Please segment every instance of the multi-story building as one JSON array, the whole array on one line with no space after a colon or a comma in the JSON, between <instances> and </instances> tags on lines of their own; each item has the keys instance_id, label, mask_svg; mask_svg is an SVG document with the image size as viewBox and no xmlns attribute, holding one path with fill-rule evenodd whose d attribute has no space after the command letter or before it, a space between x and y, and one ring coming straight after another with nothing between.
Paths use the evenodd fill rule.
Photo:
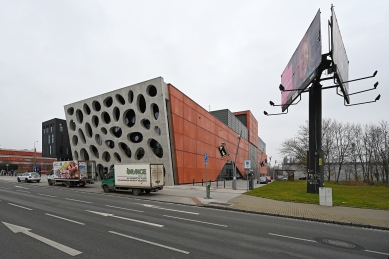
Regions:
<instances>
[{"instance_id":1,"label":"multi-story building","mask_svg":"<svg viewBox=\"0 0 389 259\"><path fill-rule=\"evenodd\" d=\"M7 170L16 169L15 165L17 165L17 171L22 172L33 171L35 166L42 171L51 171L53 163L57 160L55 159L42 157L42 153L35 150L24 150L4 149L0 149L0 170L2 169Z\"/></svg>"},{"instance_id":2,"label":"multi-story building","mask_svg":"<svg viewBox=\"0 0 389 259\"><path fill-rule=\"evenodd\" d=\"M100 172L106 167L110 168L115 164L144 163L152 163L165 164L165 185L170 185L205 181L231 177L232 165L236 161L237 177L245 177L244 160L251 160L252 169L255 174L266 174L267 169L258 165L267 158L263 141L258 138L258 122L250 111L232 113L228 110L208 112L171 84L166 84L161 77L153 79L73 103L65 106L66 124L69 130L69 136L73 159L78 160L95 160ZM228 155L222 159L217 148L223 143L227 149ZM205 163L205 153L209 162Z\"/></svg>"},{"instance_id":3,"label":"multi-story building","mask_svg":"<svg viewBox=\"0 0 389 259\"><path fill-rule=\"evenodd\" d=\"M72 155L69 140L68 130L66 124L66 120L55 118L42 123L42 156L45 157L55 158L60 161L72 160Z\"/></svg>"}]
</instances>

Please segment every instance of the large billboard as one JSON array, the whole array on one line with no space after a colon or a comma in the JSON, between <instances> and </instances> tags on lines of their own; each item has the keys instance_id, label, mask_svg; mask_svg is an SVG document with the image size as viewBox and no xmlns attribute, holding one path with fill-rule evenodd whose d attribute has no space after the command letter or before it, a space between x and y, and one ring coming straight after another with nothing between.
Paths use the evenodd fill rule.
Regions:
<instances>
[{"instance_id":1,"label":"large billboard","mask_svg":"<svg viewBox=\"0 0 389 259\"><path fill-rule=\"evenodd\" d=\"M343 93L345 99L348 104L350 103L350 99L348 95L349 93L348 87L348 83L343 83L348 81L349 63L345 49L340 32L339 26L336 18L334 8L331 8L332 14L331 20L332 27L331 34L332 44L332 49L331 53L333 62L335 66L334 74L338 84L339 84Z\"/></svg>"},{"instance_id":2,"label":"large billboard","mask_svg":"<svg viewBox=\"0 0 389 259\"><path fill-rule=\"evenodd\" d=\"M316 15L289 62L281 76L281 83L286 91L282 91L281 100L282 112L286 110L289 106L313 80L316 76L316 70L321 62L321 37L320 8Z\"/></svg>"}]
</instances>

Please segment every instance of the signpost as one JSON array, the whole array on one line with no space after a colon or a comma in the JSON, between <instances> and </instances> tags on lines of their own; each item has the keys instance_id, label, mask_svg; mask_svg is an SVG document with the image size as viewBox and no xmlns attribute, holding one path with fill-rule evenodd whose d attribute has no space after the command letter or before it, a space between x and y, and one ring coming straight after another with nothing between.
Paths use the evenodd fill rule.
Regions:
<instances>
[{"instance_id":1,"label":"signpost","mask_svg":"<svg viewBox=\"0 0 389 259\"><path fill-rule=\"evenodd\" d=\"M207 172L208 155L207 153L204 153L204 157L205 169L205 174L206 182L205 180L206 186L206 199L210 199L210 186L208 185Z\"/></svg>"},{"instance_id":2,"label":"signpost","mask_svg":"<svg viewBox=\"0 0 389 259\"><path fill-rule=\"evenodd\" d=\"M247 192L249 188L249 174L251 167L251 160L245 160L244 163L244 168L247 169L246 172L247 188Z\"/></svg>"}]
</instances>

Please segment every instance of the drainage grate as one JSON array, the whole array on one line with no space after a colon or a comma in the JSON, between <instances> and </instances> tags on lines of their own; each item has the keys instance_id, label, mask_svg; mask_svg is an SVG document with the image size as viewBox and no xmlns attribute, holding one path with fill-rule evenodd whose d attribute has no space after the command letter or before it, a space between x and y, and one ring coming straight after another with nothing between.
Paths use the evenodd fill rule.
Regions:
<instances>
[{"instance_id":1,"label":"drainage grate","mask_svg":"<svg viewBox=\"0 0 389 259\"><path fill-rule=\"evenodd\" d=\"M356 250L362 250L364 249L362 246L349 242L341 240L326 238L315 238L315 240L321 243L325 243L324 244L333 246L341 248Z\"/></svg>"}]
</instances>

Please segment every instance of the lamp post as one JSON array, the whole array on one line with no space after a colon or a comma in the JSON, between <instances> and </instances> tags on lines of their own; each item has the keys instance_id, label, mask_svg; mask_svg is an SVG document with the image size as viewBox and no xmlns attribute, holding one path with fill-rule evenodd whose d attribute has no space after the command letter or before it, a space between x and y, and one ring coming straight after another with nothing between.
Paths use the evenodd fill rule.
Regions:
<instances>
[{"instance_id":1,"label":"lamp post","mask_svg":"<svg viewBox=\"0 0 389 259\"><path fill-rule=\"evenodd\" d=\"M236 161L238 153L239 146L241 137L241 133L239 136L238 134L238 142L235 158L234 164L233 177L233 182L232 184L233 190L236 190Z\"/></svg>"},{"instance_id":2,"label":"lamp post","mask_svg":"<svg viewBox=\"0 0 389 259\"><path fill-rule=\"evenodd\" d=\"M36 152L35 143L39 141L35 141L34 144L34 168L33 168L36 172Z\"/></svg>"}]
</instances>

